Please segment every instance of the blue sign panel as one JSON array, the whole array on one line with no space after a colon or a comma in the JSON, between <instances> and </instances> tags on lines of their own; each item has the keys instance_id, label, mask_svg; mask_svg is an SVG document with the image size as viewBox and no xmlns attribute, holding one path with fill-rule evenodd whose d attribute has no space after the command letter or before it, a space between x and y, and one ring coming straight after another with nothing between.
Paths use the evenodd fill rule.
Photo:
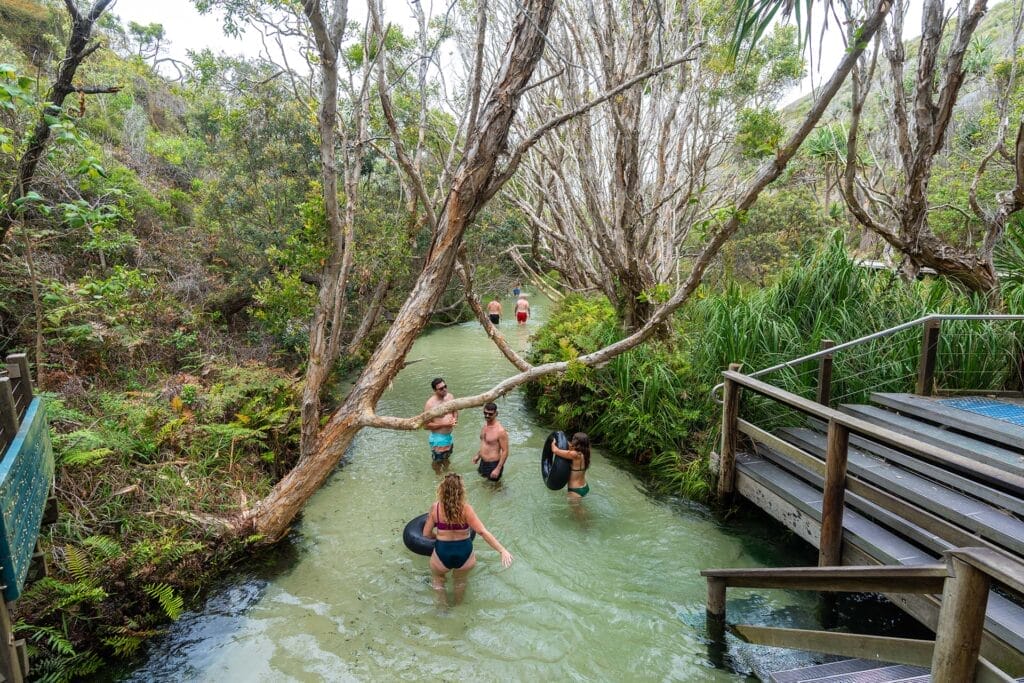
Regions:
<instances>
[{"instance_id":1,"label":"blue sign panel","mask_svg":"<svg viewBox=\"0 0 1024 683\"><path fill-rule=\"evenodd\" d=\"M12 602L20 595L34 550L41 521L54 473L54 458L43 404L39 397L33 399L24 416L17 434L0 461L0 576L4 585L3 598Z\"/></svg>"}]
</instances>

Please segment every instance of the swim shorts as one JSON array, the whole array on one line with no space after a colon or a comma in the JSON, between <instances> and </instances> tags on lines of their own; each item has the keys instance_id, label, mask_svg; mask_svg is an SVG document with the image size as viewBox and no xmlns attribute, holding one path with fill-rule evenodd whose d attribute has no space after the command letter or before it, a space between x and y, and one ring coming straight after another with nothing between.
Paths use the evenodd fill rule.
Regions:
<instances>
[{"instance_id":1,"label":"swim shorts","mask_svg":"<svg viewBox=\"0 0 1024 683\"><path fill-rule=\"evenodd\" d=\"M491 313L492 314L488 314L491 323L495 325L498 325L500 321L500 315Z\"/></svg>"},{"instance_id":2,"label":"swim shorts","mask_svg":"<svg viewBox=\"0 0 1024 683\"><path fill-rule=\"evenodd\" d=\"M516 317L517 321L524 324L527 320L528 316L527 312L523 311L516 311Z\"/></svg>"},{"instance_id":3,"label":"swim shorts","mask_svg":"<svg viewBox=\"0 0 1024 683\"><path fill-rule=\"evenodd\" d=\"M499 462L498 460L488 461L481 459L478 466L478 472L483 478L491 479L491 474L497 466ZM501 477L502 472L492 481L498 481Z\"/></svg>"},{"instance_id":4,"label":"swim shorts","mask_svg":"<svg viewBox=\"0 0 1024 683\"><path fill-rule=\"evenodd\" d=\"M433 460L437 462L443 461L449 457L453 449L453 435L431 432L428 438L428 442L430 447Z\"/></svg>"}]
</instances>

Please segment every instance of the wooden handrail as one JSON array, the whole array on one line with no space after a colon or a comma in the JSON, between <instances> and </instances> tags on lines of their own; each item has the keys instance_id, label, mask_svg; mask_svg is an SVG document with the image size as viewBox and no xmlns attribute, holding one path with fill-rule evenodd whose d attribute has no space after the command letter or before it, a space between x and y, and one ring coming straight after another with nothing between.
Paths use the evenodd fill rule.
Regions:
<instances>
[{"instance_id":1,"label":"wooden handrail","mask_svg":"<svg viewBox=\"0 0 1024 683\"><path fill-rule=\"evenodd\" d=\"M882 592L932 594L940 592L948 573L947 565L943 564L914 566L849 566L741 569L714 569L701 571L701 577L720 579L726 587L774 588L836 592Z\"/></svg>"},{"instance_id":2,"label":"wooden handrail","mask_svg":"<svg viewBox=\"0 0 1024 683\"><path fill-rule=\"evenodd\" d=\"M725 592L728 587L780 588L798 590L852 592L943 593L931 662L932 680L938 683L955 683L974 679L976 674L988 680L1011 680L979 657L987 600L992 580L1024 596L1024 563L1001 552L987 548L966 547L946 551L946 563L912 566L820 567L729 569L708 569L700 572L708 581L707 617L709 634L720 638L725 624ZM780 629L743 626L736 629L755 638L754 642L792 647L794 642ZM813 650L813 642L828 643L828 652L837 653L835 639L830 634L816 639L808 637L803 640ZM857 638L878 640L877 637L847 634L843 637L850 647L859 647Z\"/></svg>"},{"instance_id":3,"label":"wooden handrail","mask_svg":"<svg viewBox=\"0 0 1024 683\"><path fill-rule=\"evenodd\" d=\"M807 415L844 427L849 431L930 461L937 462L968 472L982 480L1024 497L1024 477L975 461L937 446L920 441L820 404L738 372L726 371L722 373L726 379L744 388L793 408Z\"/></svg>"}]
</instances>

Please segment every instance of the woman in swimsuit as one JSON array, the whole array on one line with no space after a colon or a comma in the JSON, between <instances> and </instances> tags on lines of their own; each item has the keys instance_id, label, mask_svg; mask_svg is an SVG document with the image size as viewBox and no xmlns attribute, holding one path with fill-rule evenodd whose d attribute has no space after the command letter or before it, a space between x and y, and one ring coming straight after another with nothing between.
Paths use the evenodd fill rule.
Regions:
<instances>
[{"instance_id":1,"label":"woman in swimsuit","mask_svg":"<svg viewBox=\"0 0 1024 683\"><path fill-rule=\"evenodd\" d=\"M589 469L591 459L589 439L588 434L581 432L576 432L570 441L568 449L562 450L552 443L551 448L553 453L571 461L571 469L568 484L568 496L571 501L578 501L589 493L590 488L586 481L586 470Z\"/></svg>"},{"instance_id":2,"label":"woman in swimsuit","mask_svg":"<svg viewBox=\"0 0 1024 683\"><path fill-rule=\"evenodd\" d=\"M514 558L483 525L471 505L466 502L466 493L462 478L458 473L447 473L437 488L437 501L431 507L424 525L423 536L436 538L434 551L430 559L433 580L432 585L442 602L446 601L446 576L450 570L454 576L454 596L456 605L460 603L464 594L469 571L476 565L476 556L473 550L470 529L474 530L494 549L500 553L502 565L509 568Z\"/></svg>"}]
</instances>

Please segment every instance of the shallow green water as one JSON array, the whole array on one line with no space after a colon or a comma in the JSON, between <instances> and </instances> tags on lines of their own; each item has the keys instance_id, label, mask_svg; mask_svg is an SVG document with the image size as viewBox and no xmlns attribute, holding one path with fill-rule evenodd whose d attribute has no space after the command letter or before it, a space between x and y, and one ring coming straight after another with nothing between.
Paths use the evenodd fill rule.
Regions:
<instances>
[{"instance_id":1,"label":"shallow green water","mask_svg":"<svg viewBox=\"0 0 1024 683\"><path fill-rule=\"evenodd\" d=\"M539 425L517 392L499 401L499 418L510 434L510 457L498 486L480 479L469 462L477 447L482 418L478 409L462 413L456 433L452 467L466 476L469 499L486 525L516 557L512 568L502 569L496 553L480 539L475 545L479 560L463 604L442 610L429 587L428 559L408 552L399 538L406 522L430 506L438 478L431 469L425 434L366 430L357 437L347 461L309 504L293 541L277 551L282 557L275 567L242 575L212 595L203 610L187 615L151 648L150 656L128 680L276 681L281 680L657 680L708 681L745 680L750 651L733 642L724 669L711 666L703 636L705 582L698 574L700 568L794 563L795 545L782 546L777 527L748 526L742 531L726 530L700 505L648 496L639 480L596 450L588 478L592 491L574 516L562 491L548 491L539 476L539 451L550 429ZM442 375L458 397L485 389L512 370L475 323L431 332L417 343L409 359L424 359L406 367L383 398L379 412L407 416L419 412L430 393L430 378ZM759 623L806 623L814 598L787 593L760 595L730 592L730 618ZM544 310L525 328L503 319L501 329L515 346L525 347Z\"/></svg>"}]
</instances>

